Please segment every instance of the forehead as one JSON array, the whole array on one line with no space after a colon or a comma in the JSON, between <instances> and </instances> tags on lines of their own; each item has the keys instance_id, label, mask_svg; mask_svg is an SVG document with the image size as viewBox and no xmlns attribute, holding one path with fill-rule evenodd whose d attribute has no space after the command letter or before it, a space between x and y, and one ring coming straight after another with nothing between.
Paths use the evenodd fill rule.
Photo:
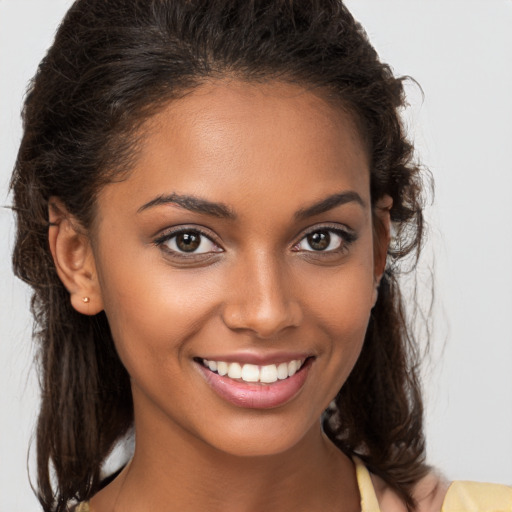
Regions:
<instances>
[{"instance_id":1,"label":"forehead","mask_svg":"<svg viewBox=\"0 0 512 512\"><path fill-rule=\"evenodd\" d=\"M297 85L275 82L256 84L232 80L207 83L195 89L181 99L172 101L143 125L140 147L134 167L125 181L105 187L105 193L110 194L115 187L124 187L123 196L136 208L158 194L187 193L233 205L243 198L261 201L270 195L286 192L286 197L295 197L302 202L316 199L338 190L355 189L369 204L369 179L368 160L363 143L350 114L324 99L321 95Z\"/></svg>"}]
</instances>

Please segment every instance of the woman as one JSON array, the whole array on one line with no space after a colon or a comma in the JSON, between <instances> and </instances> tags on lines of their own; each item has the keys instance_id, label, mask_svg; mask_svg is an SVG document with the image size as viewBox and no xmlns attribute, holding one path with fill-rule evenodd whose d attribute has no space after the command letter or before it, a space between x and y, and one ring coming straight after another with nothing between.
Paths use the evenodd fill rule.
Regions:
<instances>
[{"instance_id":1,"label":"woman","mask_svg":"<svg viewBox=\"0 0 512 512\"><path fill-rule=\"evenodd\" d=\"M25 104L25 131L13 179L19 233L14 258L16 273L34 287L34 312L39 328L43 397L37 436L39 498L44 509L62 511L78 500L80 510L310 510L391 510L439 510L458 497L425 467L416 349L402 307L396 277L401 259L418 254L422 235L421 179L397 113L404 102L402 84L379 59L358 25L340 2L233 2L101 0L74 3L37 75ZM102 475L102 462L133 425L136 443L134 456L118 475Z\"/></svg>"}]
</instances>

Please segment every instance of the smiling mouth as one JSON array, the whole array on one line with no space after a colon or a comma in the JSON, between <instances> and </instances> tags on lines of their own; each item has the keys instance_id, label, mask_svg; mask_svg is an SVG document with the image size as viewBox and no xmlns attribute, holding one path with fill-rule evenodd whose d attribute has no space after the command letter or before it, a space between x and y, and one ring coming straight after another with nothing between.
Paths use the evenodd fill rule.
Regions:
<instances>
[{"instance_id":1,"label":"smiling mouth","mask_svg":"<svg viewBox=\"0 0 512 512\"><path fill-rule=\"evenodd\" d=\"M214 373L241 382L252 383L271 384L275 382L285 380L296 374L304 365L309 358L304 359L297 359L277 364L264 365L260 366L252 364L243 364L236 362L230 362L201 359L196 359L200 364Z\"/></svg>"}]
</instances>

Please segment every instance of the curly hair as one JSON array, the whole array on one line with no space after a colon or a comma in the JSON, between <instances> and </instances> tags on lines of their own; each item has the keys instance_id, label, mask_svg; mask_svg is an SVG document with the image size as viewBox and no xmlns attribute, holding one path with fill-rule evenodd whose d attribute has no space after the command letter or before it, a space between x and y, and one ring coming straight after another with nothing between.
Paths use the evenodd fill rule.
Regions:
<instances>
[{"instance_id":1,"label":"curly hair","mask_svg":"<svg viewBox=\"0 0 512 512\"><path fill-rule=\"evenodd\" d=\"M32 309L35 321L34 336L38 343L42 398L37 427L37 494L45 512L63 512L71 500L87 500L101 487L103 461L134 422L129 376L118 358L104 312L92 317L80 315L71 307L68 294L57 275L48 244L48 201L56 195L86 229L94 221L95 199L101 187L129 168L137 152L137 128L161 107L209 79L229 75L248 82L276 80L317 88L351 113L366 144L370 162L370 186L373 205L387 193L394 200L390 215L395 230L376 304L373 308L360 359L324 417L324 432L345 454L359 456L400 495L411 511L415 506L411 488L427 472L422 421L423 411L418 374L419 354L397 280L403 258L419 255L423 233L422 177L399 116L405 101L403 79L394 76L389 66L381 62L365 33L340 0L99 0L77 0L67 13L29 88L23 111L24 133L11 181L18 230L13 258L15 273L33 287Z\"/></svg>"}]
</instances>

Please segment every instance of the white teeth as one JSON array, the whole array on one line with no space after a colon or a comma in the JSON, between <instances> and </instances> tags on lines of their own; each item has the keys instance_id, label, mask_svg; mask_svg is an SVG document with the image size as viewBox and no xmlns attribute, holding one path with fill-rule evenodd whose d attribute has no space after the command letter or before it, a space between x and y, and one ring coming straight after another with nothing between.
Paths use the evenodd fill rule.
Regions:
<instances>
[{"instance_id":1,"label":"white teeth","mask_svg":"<svg viewBox=\"0 0 512 512\"><path fill-rule=\"evenodd\" d=\"M225 362L217 362L217 373L222 376L227 375L228 371L228 364Z\"/></svg>"},{"instance_id":2,"label":"white teeth","mask_svg":"<svg viewBox=\"0 0 512 512\"><path fill-rule=\"evenodd\" d=\"M258 366L251 364L245 364L242 368L241 379L247 382L258 382L260 378L260 371Z\"/></svg>"},{"instance_id":3,"label":"white teeth","mask_svg":"<svg viewBox=\"0 0 512 512\"><path fill-rule=\"evenodd\" d=\"M296 372L298 369L298 365L296 360L293 360L288 363L288 374L289 376L293 376Z\"/></svg>"},{"instance_id":4,"label":"white teeth","mask_svg":"<svg viewBox=\"0 0 512 512\"><path fill-rule=\"evenodd\" d=\"M221 376L227 376L233 379L240 379L246 382L255 383L255 382L268 383L272 383L278 380L284 380L292 376L302 367L304 360L292 360L288 362L284 362L277 365L273 364L263 366L259 366L252 364L246 364L242 365L236 362L230 363L203 359L203 365L208 368L213 372L217 372Z\"/></svg>"},{"instance_id":5,"label":"white teeth","mask_svg":"<svg viewBox=\"0 0 512 512\"><path fill-rule=\"evenodd\" d=\"M283 380L287 378L288 376L288 364L286 363L282 363L277 366L277 376L279 380Z\"/></svg>"},{"instance_id":6,"label":"white teeth","mask_svg":"<svg viewBox=\"0 0 512 512\"><path fill-rule=\"evenodd\" d=\"M277 381L278 380L277 373L277 368L275 364L271 364L273 365L268 365L261 367L260 372L260 382L265 383L272 383Z\"/></svg>"},{"instance_id":7,"label":"white teeth","mask_svg":"<svg viewBox=\"0 0 512 512\"><path fill-rule=\"evenodd\" d=\"M230 363L228 366L228 377L232 378L233 379L240 379L242 376L242 368L240 364L236 363Z\"/></svg>"}]
</instances>

